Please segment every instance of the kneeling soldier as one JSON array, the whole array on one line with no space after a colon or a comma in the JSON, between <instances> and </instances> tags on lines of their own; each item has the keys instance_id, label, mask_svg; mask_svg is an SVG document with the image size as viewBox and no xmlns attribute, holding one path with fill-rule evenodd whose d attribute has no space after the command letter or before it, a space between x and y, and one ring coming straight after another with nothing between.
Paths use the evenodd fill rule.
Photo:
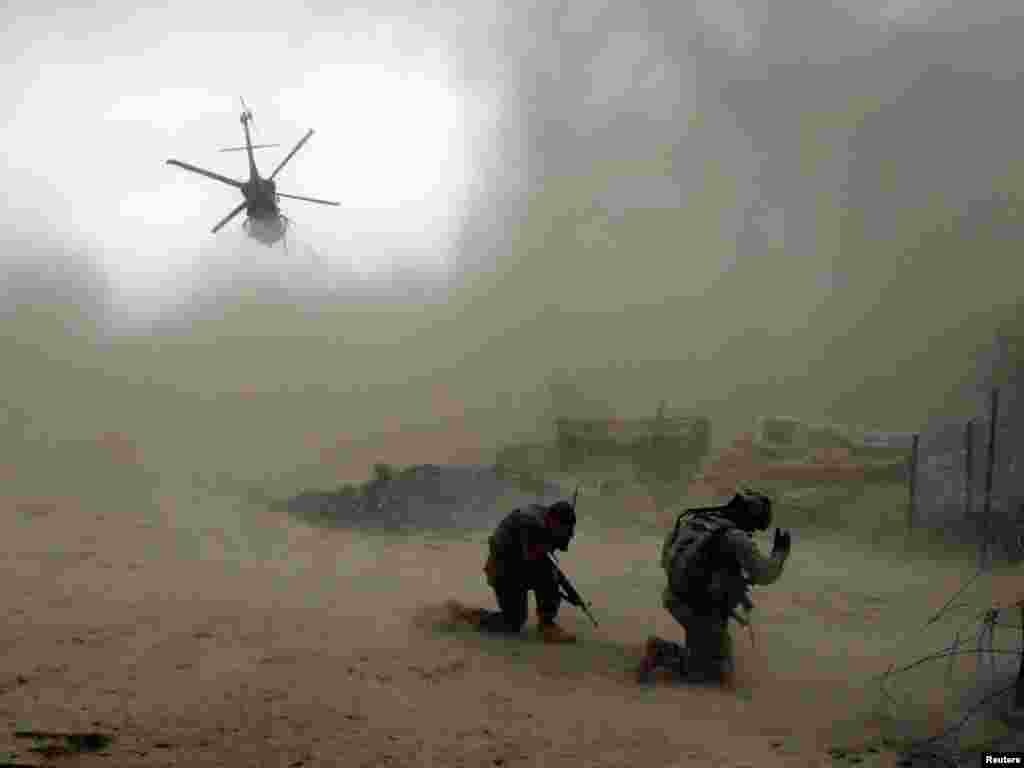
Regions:
<instances>
[{"instance_id":1,"label":"kneeling soldier","mask_svg":"<svg viewBox=\"0 0 1024 768\"><path fill-rule=\"evenodd\" d=\"M560 643L575 642L575 635L564 630L554 622L561 601L555 569L548 555L555 550L566 551L574 535L576 517L573 505L565 500L548 506L534 505L513 511L500 522L489 541L489 551L484 570L488 583L495 593L499 610L471 609L455 601L447 603L452 618L469 622L481 631L499 633L518 633L528 620L528 592L534 591L537 607L538 627L544 641Z\"/></svg>"},{"instance_id":2,"label":"kneeling soldier","mask_svg":"<svg viewBox=\"0 0 1024 768\"><path fill-rule=\"evenodd\" d=\"M657 667L673 668L688 682L727 682L733 671L732 643L728 630L729 618L743 621L735 611L740 604L748 611L753 607L747 590L749 584L768 585L779 579L790 552L791 535L777 528L771 557L763 557L752 538L753 530L768 530L772 520L770 499L763 495L748 492L736 495L726 506L688 510L681 515L663 544L661 562L669 580L663 592L663 605L685 630L685 646L653 636L648 639L644 657L637 671L638 682L648 682Z\"/></svg>"}]
</instances>

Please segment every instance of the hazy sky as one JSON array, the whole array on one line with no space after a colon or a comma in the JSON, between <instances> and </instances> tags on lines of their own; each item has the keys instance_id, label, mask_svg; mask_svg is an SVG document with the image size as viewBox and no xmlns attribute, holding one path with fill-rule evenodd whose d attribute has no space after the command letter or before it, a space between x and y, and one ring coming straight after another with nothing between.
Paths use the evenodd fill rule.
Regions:
<instances>
[{"instance_id":1,"label":"hazy sky","mask_svg":"<svg viewBox=\"0 0 1024 768\"><path fill-rule=\"evenodd\" d=\"M164 364L165 374L228 389L261 378L261 386L379 392L405 381L441 380L466 407L497 408L514 427L545 407L536 393L553 370L587 371L575 379L590 398L625 412L642 412L662 397L725 418L727 432L765 410L818 418L856 418L884 428L914 428L959 377L970 333L983 333L983 316L1020 298L1024 228L1024 77L1024 10L1009 0L662 2L417 3L397 0L368 7L175 3L170 10L109 3L88 11L16 3L3 10L0 40L12 60L3 73L4 261L21 265L7 276L5 303L47 295L78 305L100 296L89 316L103 316L103 302L147 312L169 296L187 304L165 327L194 328L195 346L219 351ZM215 237L208 230L239 201L235 191L163 163L172 157L239 177L245 157L216 150L241 143L238 96L255 111L257 141L283 144L257 157L266 173L310 127L318 131L279 178L281 191L340 200L339 209L286 202L296 235L288 254L246 241L237 222ZM359 411L368 423L396 403L382 400ZM391 291L390 300L372 308L353 300ZM122 365L153 368L135 348ZM444 292L419 273L454 279ZM247 335L261 341L235 348L228 339ZM260 346L267 335L292 341Z\"/></svg>"},{"instance_id":2,"label":"hazy sky","mask_svg":"<svg viewBox=\"0 0 1024 768\"><path fill-rule=\"evenodd\" d=\"M239 201L237 190L163 164L171 156L237 178L246 176L244 153L221 154L218 148L242 145L239 96L244 96L255 115L256 140L283 145L258 152L258 165L267 174L309 127L318 131L279 177L280 191L339 200L340 209L293 202L283 207L297 224L299 236L338 263L368 269L391 262L433 265L446 261L479 169L477 155L491 143L497 105L493 87L461 80L459 56L450 39L453 14L379 5L373 12L331 4L320 9L289 3L262 4L181 2L162 8L141 8L133 3L101 3L97 9L56 8L24 3L4 10L3 48L13 55L0 80L6 96L0 140L9 195L6 206L20 227L59 231L71 240L93 246L124 291L143 290L174 269L194 264L212 239L208 230ZM221 251L239 243L240 218L221 234Z\"/></svg>"},{"instance_id":3,"label":"hazy sky","mask_svg":"<svg viewBox=\"0 0 1024 768\"><path fill-rule=\"evenodd\" d=\"M523 151L512 142L525 88L535 110L547 107L531 78L531 68L549 66L553 51L564 45L568 71L583 50L591 49L590 80L568 102L561 98L567 80L553 82L550 95L567 108L584 96L598 125L607 124L610 110L645 112L649 119L677 120L695 108L696 65L678 67L686 42L697 35L740 56L759 56L764 13L734 0L699 1L687 12L673 14L683 24L659 44L646 10L591 3L549 7L565 17L564 28L545 30L549 6L528 4L501 12L485 3L385 3L366 8L329 4L176 3L165 9L110 2L91 10L12 3L4 13L3 46L16 56L3 72L4 118L0 135L8 193L7 209L22 231L56 231L71 241L93 247L122 294L151 292L175 273L211 258L209 228L236 204L237 191L162 164L170 156L236 176L245 175L244 156L215 150L241 144L238 96L243 94L256 115L257 140L283 144L258 156L266 173L309 126L318 131L280 179L281 190L340 200L341 209L287 202L301 240L336 265L374 272L387 265L433 265L451 262L451 248L484 184L499 175L506 190L521 169L506 161ZM924 23L941 3L859 0L845 4L857 22L880 29L893 22ZM243 240L235 224L217 238L222 259ZM776 237L781 237L783 212L776 207L758 218ZM589 115L580 109L573 129L576 134ZM610 27L600 20L612 14L626 22ZM679 205L680 195L669 190L667 204ZM609 195L634 197L628 187Z\"/></svg>"}]
</instances>

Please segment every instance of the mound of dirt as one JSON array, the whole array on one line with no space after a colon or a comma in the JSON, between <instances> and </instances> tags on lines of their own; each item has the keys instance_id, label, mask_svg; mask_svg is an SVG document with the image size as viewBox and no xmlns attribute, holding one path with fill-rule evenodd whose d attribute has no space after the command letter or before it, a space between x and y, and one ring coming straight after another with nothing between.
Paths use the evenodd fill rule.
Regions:
<instances>
[{"instance_id":1,"label":"mound of dirt","mask_svg":"<svg viewBox=\"0 0 1024 768\"><path fill-rule=\"evenodd\" d=\"M476 465L427 465L413 466L390 478L378 478L358 488L350 486L333 492L306 491L278 505L305 521L329 525L391 528L410 527L432 529L461 529L470 530L491 528L512 509L531 503L551 503L568 495L559 485L546 482L536 489L539 493L529 493L501 476L496 467Z\"/></svg>"}]
</instances>

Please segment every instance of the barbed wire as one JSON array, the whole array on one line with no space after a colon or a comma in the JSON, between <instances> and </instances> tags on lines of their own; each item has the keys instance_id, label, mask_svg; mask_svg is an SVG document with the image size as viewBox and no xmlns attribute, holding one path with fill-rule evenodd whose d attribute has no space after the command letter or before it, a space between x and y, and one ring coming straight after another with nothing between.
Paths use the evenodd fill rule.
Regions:
<instances>
[{"instance_id":1,"label":"barbed wire","mask_svg":"<svg viewBox=\"0 0 1024 768\"><path fill-rule=\"evenodd\" d=\"M893 664L879 676L879 688L886 705L894 705L895 701L886 685L895 675L907 672L930 662L946 659L950 662L947 678L951 675L955 658L962 656L988 656L992 661L993 669L997 655L1024 656L1024 645L1017 649L994 648L994 628L998 626L1021 630L1022 624L999 622L1000 609L989 608L973 613L960 624L949 647L926 655L900 667ZM914 740L904 749L901 764L912 765L921 760L931 761L931 765L950 766L957 768L960 764L959 736L970 720L991 702L1005 695L1016 687L1016 682L988 693L967 710L957 721L930 737ZM969 607L963 603L956 603L957 599L980 577L988 571L981 566L918 631L917 635L936 623L955 608ZM972 623L980 624L974 637L974 648L963 649L961 636L965 628ZM956 736L956 747L939 743L954 735Z\"/></svg>"},{"instance_id":2,"label":"barbed wire","mask_svg":"<svg viewBox=\"0 0 1024 768\"><path fill-rule=\"evenodd\" d=\"M960 597L977 579L985 573L985 568L979 568L970 579L964 582L954 595L950 597L947 601L926 623L926 627L931 625L938 621L950 608L956 599Z\"/></svg>"}]
</instances>

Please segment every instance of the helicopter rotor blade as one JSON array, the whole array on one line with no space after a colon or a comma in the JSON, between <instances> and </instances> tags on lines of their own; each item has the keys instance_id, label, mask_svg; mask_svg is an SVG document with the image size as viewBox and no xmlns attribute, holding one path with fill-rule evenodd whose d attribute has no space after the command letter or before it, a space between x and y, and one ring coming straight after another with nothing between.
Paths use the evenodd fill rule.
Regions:
<instances>
[{"instance_id":1,"label":"helicopter rotor blade","mask_svg":"<svg viewBox=\"0 0 1024 768\"><path fill-rule=\"evenodd\" d=\"M243 210L246 208L246 202L243 201L215 226L211 231L212 233L216 233L224 226L228 223Z\"/></svg>"},{"instance_id":2,"label":"helicopter rotor blade","mask_svg":"<svg viewBox=\"0 0 1024 768\"><path fill-rule=\"evenodd\" d=\"M280 193L276 193L280 197L327 205L336 206L340 206L339 202L301 196Z\"/></svg>"},{"instance_id":3,"label":"helicopter rotor blade","mask_svg":"<svg viewBox=\"0 0 1024 768\"><path fill-rule=\"evenodd\" d=\"M254 149L276 147L281 146L278 144L255 144L250 148ZM243 151L247 149L247 148L243 146L239 147L224 148L219 150L220 152L239 151Z\"/></svg>"},{"instance_id":4,"label":"helicopter rotor blade","mask_svg":"<svg viewBox=\"0 0 1024 768\"><path fill-rule=\"evenodd\" d=\"M166 164L176 166L221 182L234 187L239 188L243 186L242 182L235 180L190 164L175 160L169 159Z\"/></svg>"},{"instance_id":5,"label":"helicopter rotor blade","mask_svg":"<svg viewBox=\"0 0 1024 768\"><path fill-rule=\"evenodd\" d=\"M272 181L277 175L298 151L309 139L315 131L311 128L306 134L296 145L291 151L281 162L268 178Z\"/></svg>"}]
</instances>

